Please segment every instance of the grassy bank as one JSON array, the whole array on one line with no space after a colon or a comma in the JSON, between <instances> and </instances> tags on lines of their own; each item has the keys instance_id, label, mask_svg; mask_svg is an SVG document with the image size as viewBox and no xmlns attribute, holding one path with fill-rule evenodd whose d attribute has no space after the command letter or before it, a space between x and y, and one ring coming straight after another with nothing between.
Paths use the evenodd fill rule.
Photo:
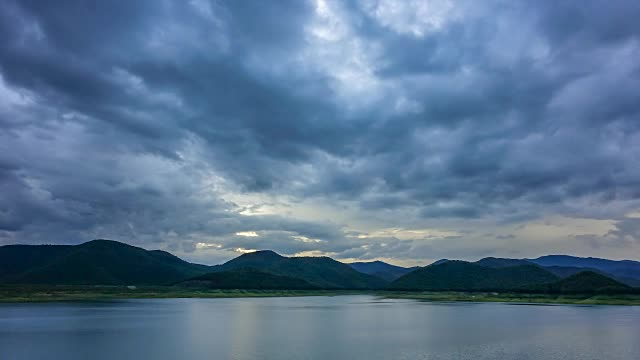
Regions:
<instances>
[{"instance_id":1,"label":"grassy bank","mask_svg":"<svg viewBox=\"0 0 640 360\"><path fill-rule=\"evenodd\" d=\"M327 296L344 295L357 293L362 295L362 292L321 290L204 290L173 287L140 287L130 288L118 286L5 286L0 288L0 302L45 302L68 301L93 301L123 299L183 298L231 298L254 297L282 297L305 296Z\"/></svg>"},{"instance_id":2,"label":"grassy bank","mask_svg":"<svg viewBox=\"0 0 640 360\"><path fill-rule=\"evenodd\" d=\"M594 295L590 294L582 295L577 294L573 295L537 294L516 293L474 292L390 292L382 296L390 298L411 299L436 302L498 302L515 303L548 304L572 304L595 305L640 305L640 295L636 294Z\"/></svg>"},{"instance_id":3,"label":"grassy bank","mask_svg":"<svg viewBox=\"0 0 640 360\"><path fill-rule=\"evenodd\" d=\"M94 301L124 299L183 298L231 298L254 297L330 296L364 294L386 298L409 299L437 302L491 302L557 304L612 305L640 305L640 295L558 295L511 293L472 292L413 292L379 291L315 290L205 290L174 287L139 287L131 288L120 286L0 286L0 302L8 303L31 302L82 301Z\"/></svg>"}]
</instances>

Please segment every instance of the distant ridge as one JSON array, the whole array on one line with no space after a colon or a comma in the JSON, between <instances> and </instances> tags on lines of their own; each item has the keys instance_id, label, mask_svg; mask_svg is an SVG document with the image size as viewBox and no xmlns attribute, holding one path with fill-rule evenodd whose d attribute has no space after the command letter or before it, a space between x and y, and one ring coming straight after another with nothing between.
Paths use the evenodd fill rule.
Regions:
<instances>
[{"instance_id":1,"label":"distant ridge","mask_svg":"<svg viewBox=\"0 0 640 360\"><path fill-rule=\"evenodd\" d=\"M584 271L560 280L556 282L538 287L532 287L532 290L539 289L547 293L579 294L594 293L608 294L629 292L631 289L630 287L603 275L592 271Z\"/></svg>"},{"instance_id":2,"label":"distant ridge","mask_svg":"<svg viewBox=\"0 0 640 360\"><path fill-rule=\"evenodd\" d=\"M545 269L562 278L566 278L584 271L591 271L609 277L613 277L613 275L609 274L597 269L585 267L575 267L553 266L544 266Z\"/></svg>"},{"instance_id":3,"label":"distant ridge","mask_svg":"<svg viewBox=\"0 0 640 360\"><path fill-rule=\"evenodd\" d=\"M349 263L348 265L359 272L379 277L387 281L392 281L410 272L419 268L420 267L413 267L409 268L392 265L382 261L373 261L371 262L359 262Z\"/></svg>"},{"instance_id":4,"label":"distant ridge","mask_svg":"<svg viewBox=\"0 0 640 360\"><path fill-rule=\"evenodd\" d=\"M558 277L536 265L524 265L505 267L489 267L469 262L452 260L421 268L405 275L391 283L388 288L394 290L448 291L479 291L510 290L523 289L530 286L550 283L558 280Z\"/></svg>"},{"instance_id":5,"label":"distant ridge","mask_svg":"<svg viewBox=\"0 0 640 360\"><path fill-rule=\"evenodd\" d=\"M450 261L449 259L442 259L438 260L430 264L430 266L433 265L437 265Z\"/></svg>"},{"instance_id":6,"label":"distant ridge","mask_svg":"<svg viewBox=\"0 0 640 360\"><path fill-rule=\"evenodd\" d=\"M631 286L640 286L640 262L631 260L611 260L599 258L587 257L587 258L565 255L548 255L533 259L526 259L529 261L545 267L557 266L558 267L565 267L582 268L599 271L609 276L613 276L617 280Z\"/></svg>"},{"instance_id":7,"label":"distant ridge","mask_svg":"<svg viewBox=\"0 0 640 360\"><path fill-rule=\"evenodd\" d=\"M496 268L500 268L513 266L532 265L534 264L526 260L519 259L499 258L491 257L487 257L475 262L475 264L488 267Z\"/></svg>"},{"instance_id":8,"label":"distant ridge","mask_svg":"<svg viewBox=\"0 0 640 360\"><path fill-rule=\"evenodd\" d=\"M640 262L629 260L616 261L598 258L585 258L563 255L549 255L534 259L519 259L487 257L473 263L480 265L495 268L523 265L537 265L542 267L557 276L565 278L583 271L592 271L611 278L629 286L636 287L640 287ZM450 260L443 259L435 262L430 265L437 265Z\"/></svg>"}]
</instances>

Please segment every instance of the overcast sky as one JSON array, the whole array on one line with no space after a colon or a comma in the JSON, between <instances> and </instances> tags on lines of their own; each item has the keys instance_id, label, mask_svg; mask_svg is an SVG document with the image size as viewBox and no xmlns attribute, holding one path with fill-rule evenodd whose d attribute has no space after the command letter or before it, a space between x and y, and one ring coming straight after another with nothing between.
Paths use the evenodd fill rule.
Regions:
<instances>
[{"instance_id":1,"label":"overcast sky","mask_svg":"<svg viewBox=\"0 0 640 360\"><path fill-rule=\"evenodd\" d=\"M384 259L397 264L427 264L439 258L477 259L485 256L530 257L553 253L640 260L640 1L450 1L444 0L264 1L255 0L44 1L0 1L0 244L74 244L97 238L113 239L150 249L165 249L191 261L215 264L253 249L272 249L286 255L326 255L345 260Z\"/></svg>"}]
</instances>

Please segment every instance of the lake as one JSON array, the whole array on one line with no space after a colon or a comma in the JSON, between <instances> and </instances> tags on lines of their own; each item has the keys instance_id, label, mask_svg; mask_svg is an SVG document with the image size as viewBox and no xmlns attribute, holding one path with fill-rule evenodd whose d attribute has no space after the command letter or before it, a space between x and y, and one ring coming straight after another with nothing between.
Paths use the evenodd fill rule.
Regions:
<instances>
[{"instance_id":1,"label":"lake","mask_svg":"<svg viewBox=\"0 0 640 360\"><path fill-rule=\"evenodd\" d=\"M159 299L80 303L0 304L0 360L42 359L137 359L234 359L238 360L277 359L493 359L606 359L640 359L640 307L616 306L567 306L461 303L432 303L407 300L392 300L363 296L268 298L191 299Z\"/></svg>"}]
</instances>

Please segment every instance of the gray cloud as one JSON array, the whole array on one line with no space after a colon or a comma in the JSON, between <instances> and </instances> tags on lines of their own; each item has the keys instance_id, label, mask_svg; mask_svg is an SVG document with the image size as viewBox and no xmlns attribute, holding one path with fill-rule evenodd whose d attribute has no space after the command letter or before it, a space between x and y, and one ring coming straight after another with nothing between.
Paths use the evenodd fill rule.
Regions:
<instances>
[{"instance_id":1,"label":"gray cloud","mask_svg":"<svg viewBox=\"0 0 640 360\"><path fill-rule=\"evenodd\" d=\"M483 255L517 239L506 227L552 216L611 220L623 227L625 214L638 209L640 122L640 40L639 7L634 1L503 4L499 2L399 2L393 7L387 1L313 2L166 1L128 3L7 1L0 6L0 243L75 243L95 237L110 237L149 247L165 247L208 262L224 258L235 248L271 248L289 254L315 250L346 258L387 258L410 259ZM352 230L371 232L380 227L427 228L454 230L463 235L438 240L348 236ZM483 221L476 235L464 225L467 221ZM486 231L496 234L494 241L479 240ZM235 235L253 231L260 236Z\"/></svg>"}]
</instances>

